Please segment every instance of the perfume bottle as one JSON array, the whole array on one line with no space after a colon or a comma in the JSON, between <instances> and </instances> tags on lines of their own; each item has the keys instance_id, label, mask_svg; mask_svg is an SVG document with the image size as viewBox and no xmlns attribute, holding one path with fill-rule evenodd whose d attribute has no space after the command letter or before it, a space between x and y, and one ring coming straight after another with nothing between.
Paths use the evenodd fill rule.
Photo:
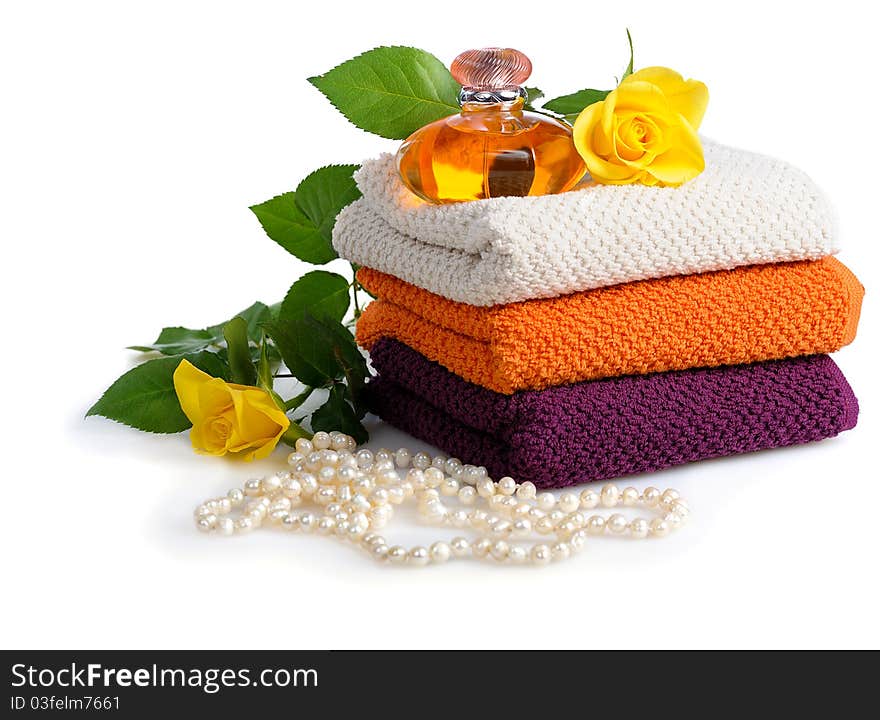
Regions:
<instances>
[{"instance_id":1,"label":"perfume bottle","mask_svg":"<svg viewBox=\"0 0 880 720\"><path fill-rule=\"evenodd\" d=\"M397 154L398 169L403 181L415 194L432 203L466 201L505 196L521 196L559 193L571 189L585 173L585 167L573 143L570 126L548 116L523 110L528 93L522 86L531 73L531 61L522 53L514 49L487 48L462 52L452 63L451 74L463 86L459 98L461 113L431 123L412 134L400 147Z\"/></svg>"}]
</instances>

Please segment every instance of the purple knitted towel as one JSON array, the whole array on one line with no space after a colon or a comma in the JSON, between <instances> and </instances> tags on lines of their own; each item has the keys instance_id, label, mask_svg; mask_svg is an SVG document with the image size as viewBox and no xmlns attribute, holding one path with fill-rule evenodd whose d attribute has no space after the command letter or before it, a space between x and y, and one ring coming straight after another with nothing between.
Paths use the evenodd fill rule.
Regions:
<instances>
[{"instance_id":1,"label":"purple knitted towel","mask_svg":"<svg viewBox=\"0 0 880 720\"><path fill-rule=\"evenodd\" d=\"M380 375L368 384L371 409L387 422L469 463L485 465L494 478L510 475L519 481L530 480L540 487L558 487L657 470L686 462L820 440L856 426L858 402L840 370L826 354L743 365L611 378L504 396L465 381L396 340L385 338L376 343L371 352L372 363Z\"/></svg>"}]
</instances>

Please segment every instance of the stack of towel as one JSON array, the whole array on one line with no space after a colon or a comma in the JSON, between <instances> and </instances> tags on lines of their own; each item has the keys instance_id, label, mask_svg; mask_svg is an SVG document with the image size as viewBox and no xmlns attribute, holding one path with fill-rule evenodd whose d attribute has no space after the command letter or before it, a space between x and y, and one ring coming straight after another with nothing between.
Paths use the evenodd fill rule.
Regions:
<instances>
[{"instance_id":1,"label":"stack of towel","mask_svg":"<svg viewBox=\"0 0 880 720\"><path fill-rule=\"evenodd\" d=\"M831 256L837 250L832 209L808 177L783 162L705 142L706 171L681 188L588 185L563 195L498 199L433 207L418 199L400 182L392 156L366 162L355 177L363 197L339 213L333 243L340 255L362 266L358 279L375 297L358 321L357 336L379 374L368 386L373 410L385 420L469 463L484 464L495 478L506 474L542 487L557 487L648 471L695 460L819 440L855 426L858 402L837 366L827 355L854 340L863 290L850 270Z\"/></svg>"}]
</instances>

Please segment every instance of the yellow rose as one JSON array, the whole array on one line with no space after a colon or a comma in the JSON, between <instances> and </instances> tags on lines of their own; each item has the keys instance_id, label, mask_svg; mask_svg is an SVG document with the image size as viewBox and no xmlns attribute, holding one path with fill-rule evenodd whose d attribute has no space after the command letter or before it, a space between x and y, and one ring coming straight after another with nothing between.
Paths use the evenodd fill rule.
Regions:
<instances>
[{"instance_id":1,"label":"yellow rose","mask_svg":"<svg viewBox=\"0 0 880 720\"><path fill-rule=\"evenodd\" d=\"M229 383L220 378L215 378L203 372L186 360L182 360L176 369L173 377L174 385L182 409L193 425L189 436L196 452L217 456L233 453L245 460L264 458L270 454L290 424L286 414L276 406L269 394L260 388Z\"/></svg>"},{"instance_id":2,"label":"yellow rose","mask_svg":"<svg viewBox=\"0 0 880 720\"><path fill-rule=\"evenodd\" d=\"M594 180L608 184L625 184L639 182L648 185L676 186L695 178L704 168L703 150L697 133L708 103L708 89L703 83L693 80L684 80L680 74L664 67L650 67L631 74L605 100L590 105L581 112L573 127L574 143Z\"/></svg>"}]
</instances>

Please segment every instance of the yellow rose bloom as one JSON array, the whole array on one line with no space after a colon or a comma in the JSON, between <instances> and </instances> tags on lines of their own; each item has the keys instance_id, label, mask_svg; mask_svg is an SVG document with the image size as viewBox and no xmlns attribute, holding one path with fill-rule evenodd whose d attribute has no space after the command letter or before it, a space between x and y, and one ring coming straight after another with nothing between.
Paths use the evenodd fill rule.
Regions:
<instances>
[{"instance_id":1,"label":"yellow rose bloom","mask_svg":"<svg viewBox=\"0 0 880 720\"><path fill-rule=\"evenodd\" d=\"M173 382L182 410L193 425L190 436L193 447L198 453L219 456L231 453L245 460L260 459L270 454L291 423L286 414L276 406L269 394L260 388L229 383L220 378L215 378L203 372L186 360L182 360L174 372Z\"/></svg>"},{"instance_id":2,"label":"yellow rose bloom","mask_svg":"<svg viewBox=\"0 0 880 720\"><path fill-rule=\"evenodd\" d=\"M626 184L638 182L648 185L677 186L697 176L705 167L702 148L697 132L708 105L708 88L700 81L686 80L673 70L661 67L648 67L630 75L602 101L590 105L581 112L573 126L574 142L594 181L607 184Z\"/></svg>"}]
</instances>

